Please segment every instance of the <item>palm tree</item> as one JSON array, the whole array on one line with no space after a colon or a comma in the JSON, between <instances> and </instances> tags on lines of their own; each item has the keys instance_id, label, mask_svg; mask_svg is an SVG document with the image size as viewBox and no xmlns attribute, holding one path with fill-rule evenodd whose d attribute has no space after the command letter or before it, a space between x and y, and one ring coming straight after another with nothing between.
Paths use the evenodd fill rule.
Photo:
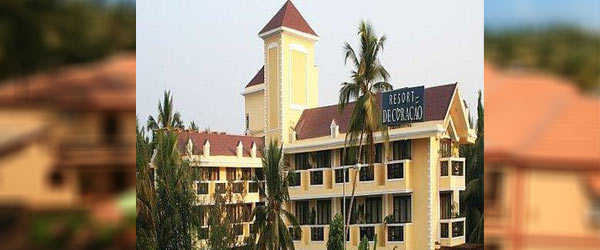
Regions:
<instances>
[{"instance_id":1,"label":"palm tree","mask_svg":"<svg viewBox=\"0 0 600 250\"><path fill-rule=\"evenodd\" d=\"M258 237L255 249L268 249L272 250L287 249L294 249L293 239L285 223L286 220L293 226L295 233L300 233L298 221L294 215L283 208L283 204L290 201L288 190L288 180L289 176L285 173L287 169L284 165L282 148L276 140L271 142L263 153L262 162L266 188L259 184L259 191L265 198L265 206L256 207L253 213L255 217L255 224L257 228ZM257 182L260 180L255 176L253 180Z\"/></svg>"},{"instance_id":2,"label":"palm tree","mask_svg":"<svg viewBox=\"0 0 600 250\"><path fill-rule=\"evenodd\" d=\"M173 98L170 91L165 91L163 96L163 100L162 104L159 100L158 107L158 114L157 119L150 115L147 121L147 129L153 131L160 129L184 128L183 122L181 116L179 112L175 112L173 108Z\"/></svg>"},{"instance_id":3,"label":"palm tree","mask_svg":"<svg viewBox=\"0 0 600 250\"><path fill-rule=\"evenodd\" d=\"M151 149L150 148L150 143L145 133L144 128L139 126L139 122L136 118L136 203L137 211L136 228L137 234L136 247L140 249L157 249L157 243L156 205L156 194L153 183L152 170L149 166Z\"/></svg>"},{"instance_id":4,"label":"palm tree","mask_svg":"<svg viewBox=\"0 0 600 250\"><path fill-rule=\"evenodd\" d=\"M197 131L198 131L198 127L195 123L195 121L191 121L190 124L189 128L192 130Z\"/></svg>"},{"instance_id":5,"label":"palm tree","mask_svg":"<svg viewBox=\"0 0 600 250\"><path fill-rule=\"evenodd\" d=\"M387 127L383 125L380 118L381 114L377 98L377 94L382 91L391 90L392 86L388 82L389 74L380 62L378 58L379 52L383 50L386 39L385 35L379 38L376 35L371 24L363 20L359 25L360 48L358 56L353 48L346 42L344 46L345 62L347 64L349 60L354 68L351 72L351 77L352 81L343 83L339 93L339 110L341 113L351 100L356 100L351 116L348 132L345 139L345 149L349 146L355 147L358 143L358 150L356 163L360 163L364 142L363 138L366 134L367 158L368 162L372 167L375 153L374 136L375 132L380 131L384 134L385 141L384 145L387 153L387 141L389 140L387 132ZM356 186L356 175L358 171L355 171L350 204L350 208L352 211ZM346 235L351 215L346 220Z\"/></svg>"}]
</instances>

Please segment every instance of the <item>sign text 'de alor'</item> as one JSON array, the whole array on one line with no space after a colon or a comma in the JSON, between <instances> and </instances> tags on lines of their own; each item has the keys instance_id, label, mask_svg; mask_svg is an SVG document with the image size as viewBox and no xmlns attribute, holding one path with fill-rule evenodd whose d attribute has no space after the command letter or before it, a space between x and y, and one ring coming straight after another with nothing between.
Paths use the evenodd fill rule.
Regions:
<instances>
[{"instance_id":1,"label":"sign text 'de alor'","mask_svg":"<svg viewBox=\"0 0 600 250\"><path fill-rule=\"evenodd\" d=\"M403 88L385 92L382 93L382 121L384 125L399 125L405 123L419 122L423 121L424 113L424 86L418 86L420 87Z\"/></svg>"}]
</instances>

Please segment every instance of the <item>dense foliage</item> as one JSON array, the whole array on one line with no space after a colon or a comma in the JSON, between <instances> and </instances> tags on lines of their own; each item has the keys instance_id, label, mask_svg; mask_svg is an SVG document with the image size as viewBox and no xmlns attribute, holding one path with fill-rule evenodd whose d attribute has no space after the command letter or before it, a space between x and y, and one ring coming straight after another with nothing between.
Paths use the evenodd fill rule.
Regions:
<instances>
[{"instance_id":1,"label":"dense foliage","mask_svg":"<svg viewBox=\"0 0 600 250\"><path fill-rule=\"evenodd\" d=\"M27 75L40 70L49 70L65 65L93 61L118 51L129 50L135 51L136 35L135 4L126 2L107 4L100 4L96 1L72 0L68 1L28 0L2 0L0 4L0 80Z\"/></svg>"},{"instance_id":2,"label":"dense foliage","mask_svg":"<svg viewBox=\"0 0 600 250\"><path fill-rule=\"evenodd\" d=\"M342 250L343 248L343 216L339 213L335 215L335 216L332 221L331 219L328 238L327 245L327 250Z\"/></svg>"},{"instance_id":3,"label":"dense foliage","mask_svg":"<svg viewBox=\"0 0 600 250\"><path fill-rule=\"evenodd\" d=\"M559 26L551 26L541 29L530 29L486 30L484 40L485 60L493 62L502 67L519 67L543 70L567 77L578 85L580 89L588 91L599 91L600 72L600 33L588 31L573 27L557 25Z\"/></svg>"},{"instance_id":4,"label":"dense foliage","mask_svg":"<svg viewBox=\"0 0 600 250\"><path fill-rule=\"evenodd\" d=\"M474 144L461 145L460 150L460 155L466 158L466 188L464 192L461 196L461 204L465 204L461 208L460 214L466 217L466 235L468 242L475 243L483 243L483 225L484 219L483 215L484 209L484 157L483 153L484 147L484 110L482 102L482 93L480 90L479 94L477 112L477 123L476 127L477 133L477 138Z\"/></svg>"}]
</instances>

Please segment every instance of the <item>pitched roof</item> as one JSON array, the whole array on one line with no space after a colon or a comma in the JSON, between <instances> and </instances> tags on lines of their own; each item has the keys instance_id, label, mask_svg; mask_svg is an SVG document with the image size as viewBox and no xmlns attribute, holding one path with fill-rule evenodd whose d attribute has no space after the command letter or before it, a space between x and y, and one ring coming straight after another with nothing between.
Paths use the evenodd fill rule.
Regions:
<instances>
[{"instance_id":1,"label":"pitched roof","mask_svg":"<svg viewBox=\"0 0 600 250\"><path fill-rule=\"evenodd\" d=\"M185 152L188 139L191 139L193 144L193 154L202 154L204 145L207 139L210 144L210 156L237 156L237 145L241 140L243 147L243 156L248 157L250 156L251 148L253 143L257 143L257 156L261 155L259 149L263 147L264 143L263 137L257 137L237 135L232 135L223 133L211 132L178 132L178 148L181 152Z\"/></svg>"},{"instance_id":2,"label":"pitched roof","mask_svg":"<svg viewBox=\"0 0 600 250\"><path fill-rule=\"evenodd\" d=\"M69 66L58 69L54 72L44 72L31 75L20 79L10 80L0 84L0 106L5 105L49 105L67 108L102 110L119 110L130 111L135 110L136 104L136 57L134 53L115 55L97 62Z\"/></svg>"},{"instance_id":3,"label":"pitched roof","mask_svg":"<svg viewBox=\"0 0 600 250\"><path fill-rule=\"evenodd\" d=\"M264 64L261 68L252 79L245 87L247 88L252 86L264 83Z\"/></svg>"},{"instance_id":4,"label":"pitched roof","mask_svg":"<svg viewBox=\"0 0 600 250\"><path fill-rule=\"evenodd\" d=\"M342 113L338 112L338 105L326 106L304 110L296 126L296 134L298 140L320 137L330 135L330 126L332 118L338 124L340 133L346 133L348 130L348 125L351 114L355 104L353 101L343 109ZM440 120L444 119L451 101L454 91L456 87L456 83L426 88L424 94L425 111L424 118L425 121Z\"/></svg>"},{"instance_id":5,"label":"pitched roof","mask_svg":"<svg viewBox=\"0 0 600 250\"><path fill-rule=\"evenodd\" d=\"M292 2L288 0L268 23L264 27L259 33L259 34L281 27L286 27L302 32L317 36L317 35L314 31L302 16Z\"/></svg>"},{"instance_id":6,"label":"pitched roof","mask_svg":"<svg viewBox=\"0 0 600 250\"><path fill-rule=\"evenodd\" d=\"M531 71L513 71L499 70L487 63L484 68L484 80L486 84L485 107L486 111L485 122L485 153L486 161L515 161L533 167L551 167L572 169L578 167L598 167L600 163L600 108L600 100L596 97L585 96L578 92L574 84L557 76Z\"/></svg>"}]
</instances>

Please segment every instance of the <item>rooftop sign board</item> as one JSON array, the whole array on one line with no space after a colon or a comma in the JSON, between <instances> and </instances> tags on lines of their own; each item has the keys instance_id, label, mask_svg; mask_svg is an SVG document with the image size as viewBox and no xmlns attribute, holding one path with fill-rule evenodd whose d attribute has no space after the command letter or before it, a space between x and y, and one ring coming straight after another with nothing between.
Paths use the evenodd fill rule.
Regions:
<instances>
[{"instance_id":1,"label":"rooftop sign board","mask_svg":"<svg viewBox=\"0 0 600 250\"><path fill-rule=\"evenodd\" d=\"M382 121L384 125L397 125L416 122L422 122L424 118L424 86L417 86L419 87L404 88L388 91L382 93Z\"/></svg>"}]
</instances>

